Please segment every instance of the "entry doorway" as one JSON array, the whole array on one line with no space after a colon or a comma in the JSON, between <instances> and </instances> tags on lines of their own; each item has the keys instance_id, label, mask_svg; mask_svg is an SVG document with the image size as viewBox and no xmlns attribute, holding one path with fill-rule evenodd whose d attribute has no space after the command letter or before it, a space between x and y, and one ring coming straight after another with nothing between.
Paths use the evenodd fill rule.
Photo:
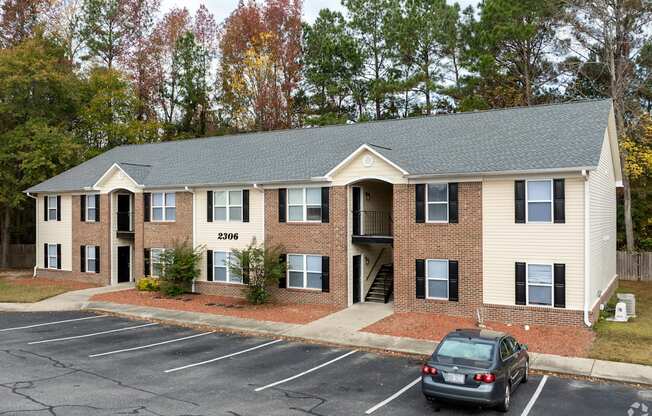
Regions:
<instances>
[{"instance_id":1,"label":"entry doorway","mask_svg":"<svg viewBox=\"0 0 652 416\"><path fill-rule=\"evenodd\" d=\"M353 281L353 296L352 303L359 303L361 300L361 289L362 267L362 262L361 264L362 256L360 255L354 255L353 258L352 265L353 271L352 275Z\"/></svg>"},{"instance_id":2,"label":"entry doorway","mask_svg":"<svg viewBox=\"0 0 652 416\"><path fill-rule=\"evenodd\" d=\"M118 262L117 269L117 279L118 283L127 282L131 280L131 246L118 246L117 261Z\"/></svg>"}]
</instances>

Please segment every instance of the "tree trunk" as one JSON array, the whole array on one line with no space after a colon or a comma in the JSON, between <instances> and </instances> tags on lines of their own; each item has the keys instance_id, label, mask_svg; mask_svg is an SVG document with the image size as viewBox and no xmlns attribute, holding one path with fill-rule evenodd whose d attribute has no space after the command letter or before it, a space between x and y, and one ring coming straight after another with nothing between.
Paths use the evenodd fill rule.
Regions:
<instances>
[{"instance_id":1,"label":"tree trunk","mask_svg":"<svg viewBox=\"0 0 652 416\"><path fill-rule=\"evenodd\" d=\"M2 220L0 224L0 238L1 242L0 251L0 266L6 269L9 265L8 260L9 246L9 242L10 234L9 236L10 213L10 208L5 206Z\"/></svg>"}]
</instances>

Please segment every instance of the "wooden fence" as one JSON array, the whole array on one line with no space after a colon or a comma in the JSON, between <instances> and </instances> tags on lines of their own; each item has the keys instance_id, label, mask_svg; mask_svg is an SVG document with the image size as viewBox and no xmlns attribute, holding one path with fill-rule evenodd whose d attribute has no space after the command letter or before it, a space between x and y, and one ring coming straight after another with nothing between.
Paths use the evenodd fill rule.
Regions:
<instances>
[{"instance_id":1,"label":"wooden fence","mask_svg":"<svg viewBox=\"0 0 652 416\"><path fill-rule=\"evenodd\" d=\"M36 257L34 244L10 244L9 249L9 267L14 268L30 268L34 267Z\"/></svg>"},{"instance_id":2,"label":"wooden fence","mask_svg":"<svg viewBox=\"0 0 652 416\"><path fill-rule=\"evenodd\" d=\"M617 272L621 280L648 281L652 282L652 252L627 253L629 252L617 251Z\"/></svg>"}]
</instances>

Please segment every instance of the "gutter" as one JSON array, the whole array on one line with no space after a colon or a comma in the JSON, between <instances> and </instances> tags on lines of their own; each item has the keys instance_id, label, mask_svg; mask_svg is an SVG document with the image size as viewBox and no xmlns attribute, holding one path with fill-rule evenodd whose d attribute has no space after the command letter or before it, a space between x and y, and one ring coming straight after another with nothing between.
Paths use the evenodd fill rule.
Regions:
<instances>
[{"instance_id":1,"label":"gutter","mask_svg":"<svg viewBox=\"0 0 652 416\"><path fill-rule=\"evenodd\" d=\"M29 192L25 192L27 196L34 199L37 206L36 209L37 213L38 211L38 198ZM36 278L37 266L37 256L35 256L35 264L33 270L33 278ZM38 218L38 214L36 214L35 229L36 236L38 236L38 222L39 224ZM37 244L35 241L35 251L36 253Z\"/></svg>"},{"instance_id":2,"label":"gutter","mask_svg":"<svg viewBox=\"0 0 652 416\"><path fill-rule=\"evenodd\" d=\"M196 196L195 192L191 190L188 186L184 186L184 190L192 194L192 245L193 251L195 247L196 231L196 223L195 219L196 217L195 213L196 207ZM195 291L195 278L194 280L193 278L191 291L194 293Z\"/></svg>"},{"instance_id":3,"label":"gutter","mask_svg":"<svg viewBox=\"0 0 652 416\"><path fill-rule=\"evenodd\" d=\"M585 170L582 170L582 175L585 181L584 184L584 304L583 313L584 323L587 327L591 327L592 324L589 318L589 312L590 304L589 299L590 269L589 265L590 257L590 197L589 176L589 172Z\"/></svg>"}]
</instances>

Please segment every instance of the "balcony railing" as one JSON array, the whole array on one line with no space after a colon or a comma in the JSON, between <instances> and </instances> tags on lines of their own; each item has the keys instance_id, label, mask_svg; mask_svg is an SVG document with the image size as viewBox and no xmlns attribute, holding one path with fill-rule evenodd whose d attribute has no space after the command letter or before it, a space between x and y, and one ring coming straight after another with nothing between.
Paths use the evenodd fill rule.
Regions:
<instances>
[{"instance_id":1,"label":"balcony railing","mask_svg":"<svg viewBox=\"0 0 652 416\"><path fill-rule=\"evenodd\" d=\"M359 211L353 211L353 236L371 236L392 237L392 222L391 213L383 211L374 211L363 210Z\"/></svg>"},{"instance_id":2,"label":"balcony railing","mask_svg":"<svg viewBox=\"0 0 652 416\"><path fill-rule=\"evenodd\" d=\"M134 230L134 220L133 222L134 213L130 211L128 212L116 212L115 217L114 228L117 233L118 237L128 237L133 236Z\"/></svg>"}]
</instances>

